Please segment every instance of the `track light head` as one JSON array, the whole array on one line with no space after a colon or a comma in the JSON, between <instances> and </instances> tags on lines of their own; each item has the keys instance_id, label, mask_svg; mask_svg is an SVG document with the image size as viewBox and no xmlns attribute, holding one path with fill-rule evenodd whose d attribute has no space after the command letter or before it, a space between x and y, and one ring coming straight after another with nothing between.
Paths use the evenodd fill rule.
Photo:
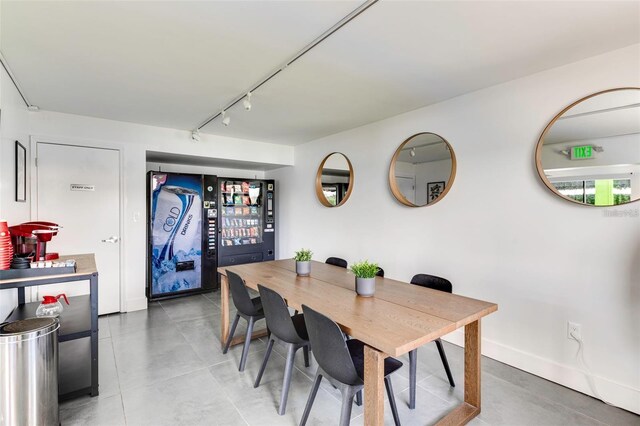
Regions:
<instances>
[{"instance_id":1,"label":"track light head","mask_svg":"<svg viewBox=\"0 0 640 426\"><path fill-rule=\"evenodd\" d=\"M201 137L200 134L199 129L196 129L192 131L191 138L194 142L199 142L201 141Z\"/></svg>"},{"instance_id":2,"label":"track light head","mask_svg":"<svg viewBox=\"0 0 640 426\"><path fill-rule=\"evenodd\" d=\"M224 126L228 126L230 124L231 118L231 117L226 115L226 111L222 110L224 111L221 111L222 119L222 123Z\"/></svg>"},{"instance_id":3,"label":"track light head","mask_svg":"<svg viewBox=\"0 0 640 426\"><path fill-rule=\"evenodd\" d=\"M415 147L413 148L411 148L410 152L410 156L413 157L417 156L416 155Z\"/></svg>"},{"instance_id":4,"label":"track light head","mask_svg":"<svg viewBox=\"0 0 640 426\"><path fill-rule=\"evenodd\" d=\"M33 112L37 112L39 111L39 107L35 105L30 105L26 108L30 111Z\"/></svg>"},{"instance_id":5,"label":"track light head","mask_svg":"<svg viewBox=\"0 0 640 426\"><path fill-rule=\"evenodd\" d=\"M251 101L251 97L252 93L250 92L248 92L243 102L244 108L246 111L250 111L252 107Z\"/></svg>"}]
</instances>

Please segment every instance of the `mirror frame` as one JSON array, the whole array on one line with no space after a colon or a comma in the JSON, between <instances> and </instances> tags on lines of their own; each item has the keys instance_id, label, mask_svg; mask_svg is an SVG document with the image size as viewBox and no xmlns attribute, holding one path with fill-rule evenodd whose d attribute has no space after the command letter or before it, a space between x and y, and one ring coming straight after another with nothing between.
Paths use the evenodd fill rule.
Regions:
<instances>
[{"instance_id":1,"label":"mirror frame","mask_svg":"<svg viewBox=\"0 0 640 426\"><path fill-rule=\"evenodd\" d=\"M321 204L325 206L330 208L337 207L344 205L348 200L352 192L354 184L354 174L352 164L349 159L344 153L340 152L332 152L327 155L323 159L318 168L316 175L315 187L316 191L316 195ZM324 195L322 187L322 172L325 164L328 159L335 154L339 154L343 156L347 162L349 169L349 185L346 193L344 197L341 202L335 205L332 205L329 203Z\"/></svg>"},{"instance_id":2,"label":"mirror frame","mask_svg":"<svg viewBox=\"0 0 640 426\"><path fill-rule=\"evenodd\" d=\"M431 132L421 132L415 134L404 140L396 150L391 160L389 171L389 185L392 193L397 200L405 206L414 207L424 207L431 206L437 203L447 195L454 182L457 168L457 163L455 153L450 143L439 134ZM401 192L396 182L395 175L395 163L403 147L410 141L417 136L425 134L429 134L437 136L442 139L447 146L451 155L451 159L452 163L450 176L444 191L442 193L434 202L423 205L418 205L410 202Z\"/></svg>"},{"instance_id":3,"label":"mirror frame","mask_svg":"<svg viewBox=\"0 0 640 426\"><path fill-rule=\"evenodd\" d=\"M596 207L601 208L622 206L633 203L640 200L640 199L633 200L627 203L615 205L607 206L596 205L588 204L563 196L547 178L544 172L541 158L544 138L551 128L562 115L575 106L593 97L612 92L626 90L640 90L640 87L619 87L600 91L581 98L567 106L558 113L553 118L546 126L540 136L536 145L535 154L535 164L538 175L546 187L554 194L564 200L583 206Z\"/></svg>"}]
</instances>

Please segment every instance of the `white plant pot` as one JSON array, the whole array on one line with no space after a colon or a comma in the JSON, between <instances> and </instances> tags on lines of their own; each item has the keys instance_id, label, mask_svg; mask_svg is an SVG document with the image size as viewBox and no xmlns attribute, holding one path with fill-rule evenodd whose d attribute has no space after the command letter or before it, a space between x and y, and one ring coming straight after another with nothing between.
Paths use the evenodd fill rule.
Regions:
<instances>
[{"instance_id":1,"label":"white plant pot","mask_svg":"<svg viewBox=\"0 0 640 426\"><path fill-rule=\"evenodd\" d=\"M365 297L372 297L375 292L375 278L360 278L356 277L356 291L358 295Z\"/></svg>"},{"instance_id":2,"label":"white plant pot","mask_svg":"<svg viewBox=\"0 0 640 426\"><path fill-rule=\"evenodd\" d=\"M311 262L309 261L296 261L296 271L297 275L302 276L309 276L310 274Z\"/></svg>"}]
</instances>

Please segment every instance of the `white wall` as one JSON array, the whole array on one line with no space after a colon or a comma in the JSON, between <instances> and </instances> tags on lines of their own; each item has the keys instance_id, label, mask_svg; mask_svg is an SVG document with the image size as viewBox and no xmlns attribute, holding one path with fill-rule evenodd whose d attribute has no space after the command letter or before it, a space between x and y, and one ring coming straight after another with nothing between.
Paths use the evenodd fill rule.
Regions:
<instances>
[{"instance_id":1,"label":"white wall","mask_svg":"<svg viewBox=\"0 0 640 426\"><path fill-rule=\"evenodd\" d=\"M173 173L183 173L202 174L213 175L223 177L242 178L265 179L265 172L260 170L246 169L236 169L208 166L200 166L180 164L165 163L147 162L146 167L147 171L159 171Z\"/></svg>"},{"instance_id":2,"label":"white wall","mask_svg":"<svg viewBox=\"0 0 640 426\"><path fill-rule=\"evenodd\" d=\"M318 261L334 255L352 262L366 258L379 262L388 276L407 281L416 273L425 272L450 278L457 293L498 303L500 311L483 320L483 351L486 355L590 394L585 376L579 371L575 358L577 344L566 338L567 320L581 323L587 360L594 372L600 393L609 401L640 414L640 215L606 215L607 209L574 205L552 194L539 180L534 163L534 147L544 127L562 108L585 95L608 88L640 85L640 46L636 45L479 91L369 125L310 142L295 148L295 167L266 173L279 182L279 258L291 257L299 247L311 247ZM454 148L458 164L456 179L446 198L431 207L410 208L401 205L392 197L387 180L389 163L398 145L409 135L424 131L436 132L446 138ZM354 165L355 185L350 200L340 208L325 208L316 200L313 188L316 168L324 156L333 150L345 153ZM462 342L460 331L448 336L451 341ZM638 203L620 209L640 209Z\"/></svg>"},{"instance_id":3,"label":"white wall","mask_svg":"<svg viewBox=\"0 0 640 426\"><path fill-rule=\"evenodd\" d=\"M0 66L0 203L0 218L8 221L10 225L30 220L30 202L15 202L15 141L17 140L29 150L28 126L29 120L29 113L24 102L10 80L4 69ZM0 323L10 313L17 303L17 290L0 290ZM27 184L27 194L30 189Z\"/></svg>"}]
</instances>

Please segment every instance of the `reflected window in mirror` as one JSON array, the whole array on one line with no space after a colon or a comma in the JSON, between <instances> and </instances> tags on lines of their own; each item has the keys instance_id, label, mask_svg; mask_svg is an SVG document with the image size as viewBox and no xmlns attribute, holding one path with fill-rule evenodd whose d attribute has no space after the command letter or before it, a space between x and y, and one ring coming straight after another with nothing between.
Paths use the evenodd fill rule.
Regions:
<instances>
[{"instance_id":1,"label":"reflected window in mirror","mask_svg":"<svg viewBox=\"0 0 640 426\"><path fill-rule=\"evenodd\" d=\"M640 88L620 88L597 93L584 98L570 105L557 115L546 127L539 140L536 151L536 164L539 175L547 187L563 198L576 203L593 206L614 206L640 200Z\"/></svg>"},{"instance_id":2,"label":"reflected window in mirror","mask_svg":"<svg viewBox=\"0 0 640 426\"><path fill-rule=\"evenodd\" d=\"M324 206L331 207L335 207L343 205L347 200L351 193L353 185L353 171L352 166L348 158L343 153L331 153L323 159L318 169L316 177L316 194L319 200Z\"/></svg>"},{"instance_id":3,"label":"reflected window in mirror","mask_svg":"<svg viewBox=\"0 0 640 426\"><path fill-rule=\"evenodd\" d=\"M416 207L434 204L444 197L453 183L456 167L455 155L451 146L446 140L437 134L425 132L413 135L401 144L396 151L392 160L389 175L389 181L392 192L398 201L407 206Z\"/></svg>"}]
</instances>

